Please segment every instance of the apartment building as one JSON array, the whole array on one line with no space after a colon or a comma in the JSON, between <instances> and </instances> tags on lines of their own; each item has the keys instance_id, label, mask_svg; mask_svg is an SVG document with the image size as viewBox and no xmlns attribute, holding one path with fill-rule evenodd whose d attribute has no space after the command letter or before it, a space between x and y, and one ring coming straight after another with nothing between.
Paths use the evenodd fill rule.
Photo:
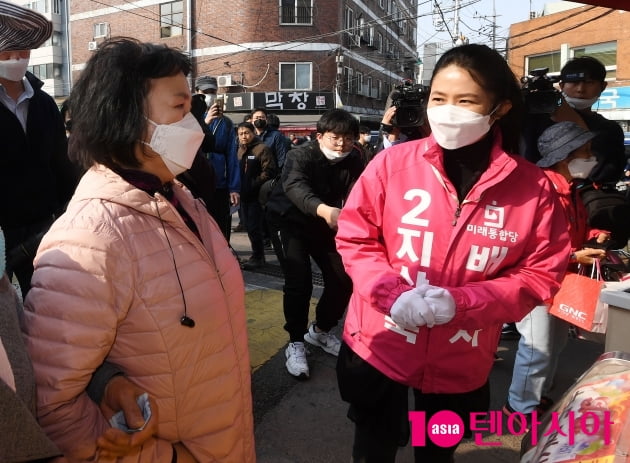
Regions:
<instances>
[{"instance_id":1,"label":"apartment building","mask_svg":"<svg viewBox=\"0 0 630 463\"><path fill-rule=\"evenodd\" d=\"M549 76L558 76L562 67L568 59L584 55L590 55L600 60L607 67L607 88L593 108L608 119L618 121L625 131L630 131L630 11L618 10L589 5L581 5L570 2L558 2L547 4L544 15L511 26L508 42L508 62L517 76L525 76L535 69L549 68Z\"/></svg>"},{"instance_id":2,"label":"apartment building","mask_svg":"<svg viewBox=\"0 0 630 463\"><path fill-rule=\"evenodd\" d=\"M58 100L64 99L70 91L69 53L67 41L67 2L63 0L33 0L26 2L22 0L12 0L16 3L39 12L53 23L53 31L51 37L39 48L31 52L30 63L28 69L44 82L43 90Z\"/></svg>"},{"instance_id":3,"label":"apartment building","mask_svg":"<svg viewBox=\"0 0 630 463\"><path fill-rule=\"evenodd\" d=\"M308 124L311 129L321 113L327 109L342 106L353 113L363 122L376 124L380 120L387 96L392 87L408 79L416 80L417 69L416 32L417 3L412 0L269 0L258 2L243 0L226 1L210 0L140 0L132 2L125 0L71 0L68 25L72 80L76 79L91 55L103 41L110 37L125 36L178 48L190 55L193 63L191 84L197 76L208 75L218 77L219 93L226 93L227 112L236 120L251 109L262 106L277 114L283 124ZM64 0L38 0L44 2Z\"/></svg>"}]
</instances>

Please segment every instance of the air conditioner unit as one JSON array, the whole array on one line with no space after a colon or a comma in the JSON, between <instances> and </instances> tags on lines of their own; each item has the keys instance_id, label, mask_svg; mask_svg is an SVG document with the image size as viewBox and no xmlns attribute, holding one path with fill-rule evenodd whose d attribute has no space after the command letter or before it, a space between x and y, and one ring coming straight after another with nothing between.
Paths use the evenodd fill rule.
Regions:
<instances>
[{"instance_id":1,"label":"air conditioner unit","mask_svg":"<svg viewBox=\"0 0 630 463\"><path fill-rule=\"evenodd\" d=\"M232 86L232 76L230 75L224 75L220 76L217 76L217 82L219 87L225 87Z\"/></svg>"},{"instance_id":2,"label":"air conditioner unit","mask_svg":"<svg viewBox=\"0 0 630 463\"><path fill-rule=\"evenodd\" d=\"M88 50L91 51L96 51L98 48L98 43L95 41L89 41L88 44Z\"/></svg>"}]
</instances>

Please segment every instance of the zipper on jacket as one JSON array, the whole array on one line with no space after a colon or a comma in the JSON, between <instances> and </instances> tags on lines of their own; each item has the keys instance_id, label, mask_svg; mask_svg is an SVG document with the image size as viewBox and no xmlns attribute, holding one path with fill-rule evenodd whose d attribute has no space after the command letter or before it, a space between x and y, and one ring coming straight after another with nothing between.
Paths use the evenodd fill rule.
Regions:
<instances>
[{"instance_id":1,"label":"zipper on jacket","mask_svg":"<svg viewBox=\"0 0 630 463\"><path fill-rule=\"evenodd\" d=\"M461 215L462 203L458 203L458 205L455 212L453 221L452 222L452 226L456 226L458 219L460 216Z\"/></svg>"}]
</instances>

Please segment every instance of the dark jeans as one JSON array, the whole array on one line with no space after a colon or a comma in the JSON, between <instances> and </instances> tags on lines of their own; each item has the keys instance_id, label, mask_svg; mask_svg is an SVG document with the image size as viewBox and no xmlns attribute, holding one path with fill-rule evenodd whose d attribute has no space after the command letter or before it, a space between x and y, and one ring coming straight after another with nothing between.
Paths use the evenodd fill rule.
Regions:
<instances>
[{"instance_id":1,"label":"dark jeans","mask_svg":"<svg viewBox=\"0 0 630 463\"><path fill-rule=\"evenodd\" d=\"M355 432L352 455L354 463L394 463L398 447L407 445L410 434L408 415L408 387L388 378L354 353L346 344L342 343L337 363L337 377L342 399L350 404L348 416L355 424ZM414 388L414 411L425 411L427 422L433 414L443 410L450 410L458 414L464 422L467 433L470 412L487 412L490 403L489 382L480 388L467 393L455 394L425 394ZM426 446L414 448L414 459L416 463L452 463L457 446L444 448L435 445L427 437Z\"/></svg>"},{"instance_id":2,"label":"dark jeans","mask_svg":"<svg viewBox=\"0 0 630 463\"><path fill-rule=\"evenodd\" d=\"M212 216L217 223L225 238L229 242L231 231L230 199L229 189L216 188L211 203L208 209L210 210Z\"/></svg>"},{"instance_id":3,"label":"dark jeans","mask_svg":"<svg viewBox=\"0 0 630 463\"><path fill-rule=\"evenodd\" d=\"M245 226L251 244L252 252L252 256L256 258L264 258L264 227L265 227L263 211L259 202L256 199L255 201L241 202L241 209L243 212Z\"/></svg>"},{"instance_id":4,"label":"dark jeans","mask_svg":"<svg viewBox=\"0 0 630 463\"><path fill-rule=\"evenodd\" d=\"M320 223L309 222L308 226L298 223L291 223L270 212L267 217L275 250L283 270L285 281L283 302L285 321L285 330L289 333L291 342L303 342L303 337L308 328L308 315L313 287L312 280L311 258L315 261L322 274L324 289L316 307L316 320L318 328L326 332L334 327L343 316L352 292L352 281L345 271L340 256L336 250L333 232L322 219Z\"/></svg>"}]
</instances>

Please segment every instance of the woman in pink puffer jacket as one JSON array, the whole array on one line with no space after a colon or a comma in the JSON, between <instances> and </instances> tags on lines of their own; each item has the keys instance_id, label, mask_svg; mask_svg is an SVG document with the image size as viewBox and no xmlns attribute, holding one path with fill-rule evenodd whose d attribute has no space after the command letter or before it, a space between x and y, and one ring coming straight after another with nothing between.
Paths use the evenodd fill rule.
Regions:
<instances>
[{"instance_id":1,"label":"woman in pink puffer jacket","mask_svg":"<svg viewBox=\"0 0 630 463\"><path fill-rule=\"evenodd\" d=\"M37 253L32 288L27 297L24 325L28 349L33 361L38 389L38 417L46 433L71 460L99 459L96 439L111 425L85 392L93 372L105 361L118 366L132 382L150 394L158 420L157 433L118 461L125 462L204 462L249 463L255 461L249 360L244 305L244 287L240 269L221 233L204 206L173 178L191 166L204 134L189 112L191 97L185 75L190 71L188 59L177 50L122 38L104 43L89 61L73 91L69 101L73 124L70 152L88 168L65 212L46 234Z\"/></svg>"}]
</instances>

